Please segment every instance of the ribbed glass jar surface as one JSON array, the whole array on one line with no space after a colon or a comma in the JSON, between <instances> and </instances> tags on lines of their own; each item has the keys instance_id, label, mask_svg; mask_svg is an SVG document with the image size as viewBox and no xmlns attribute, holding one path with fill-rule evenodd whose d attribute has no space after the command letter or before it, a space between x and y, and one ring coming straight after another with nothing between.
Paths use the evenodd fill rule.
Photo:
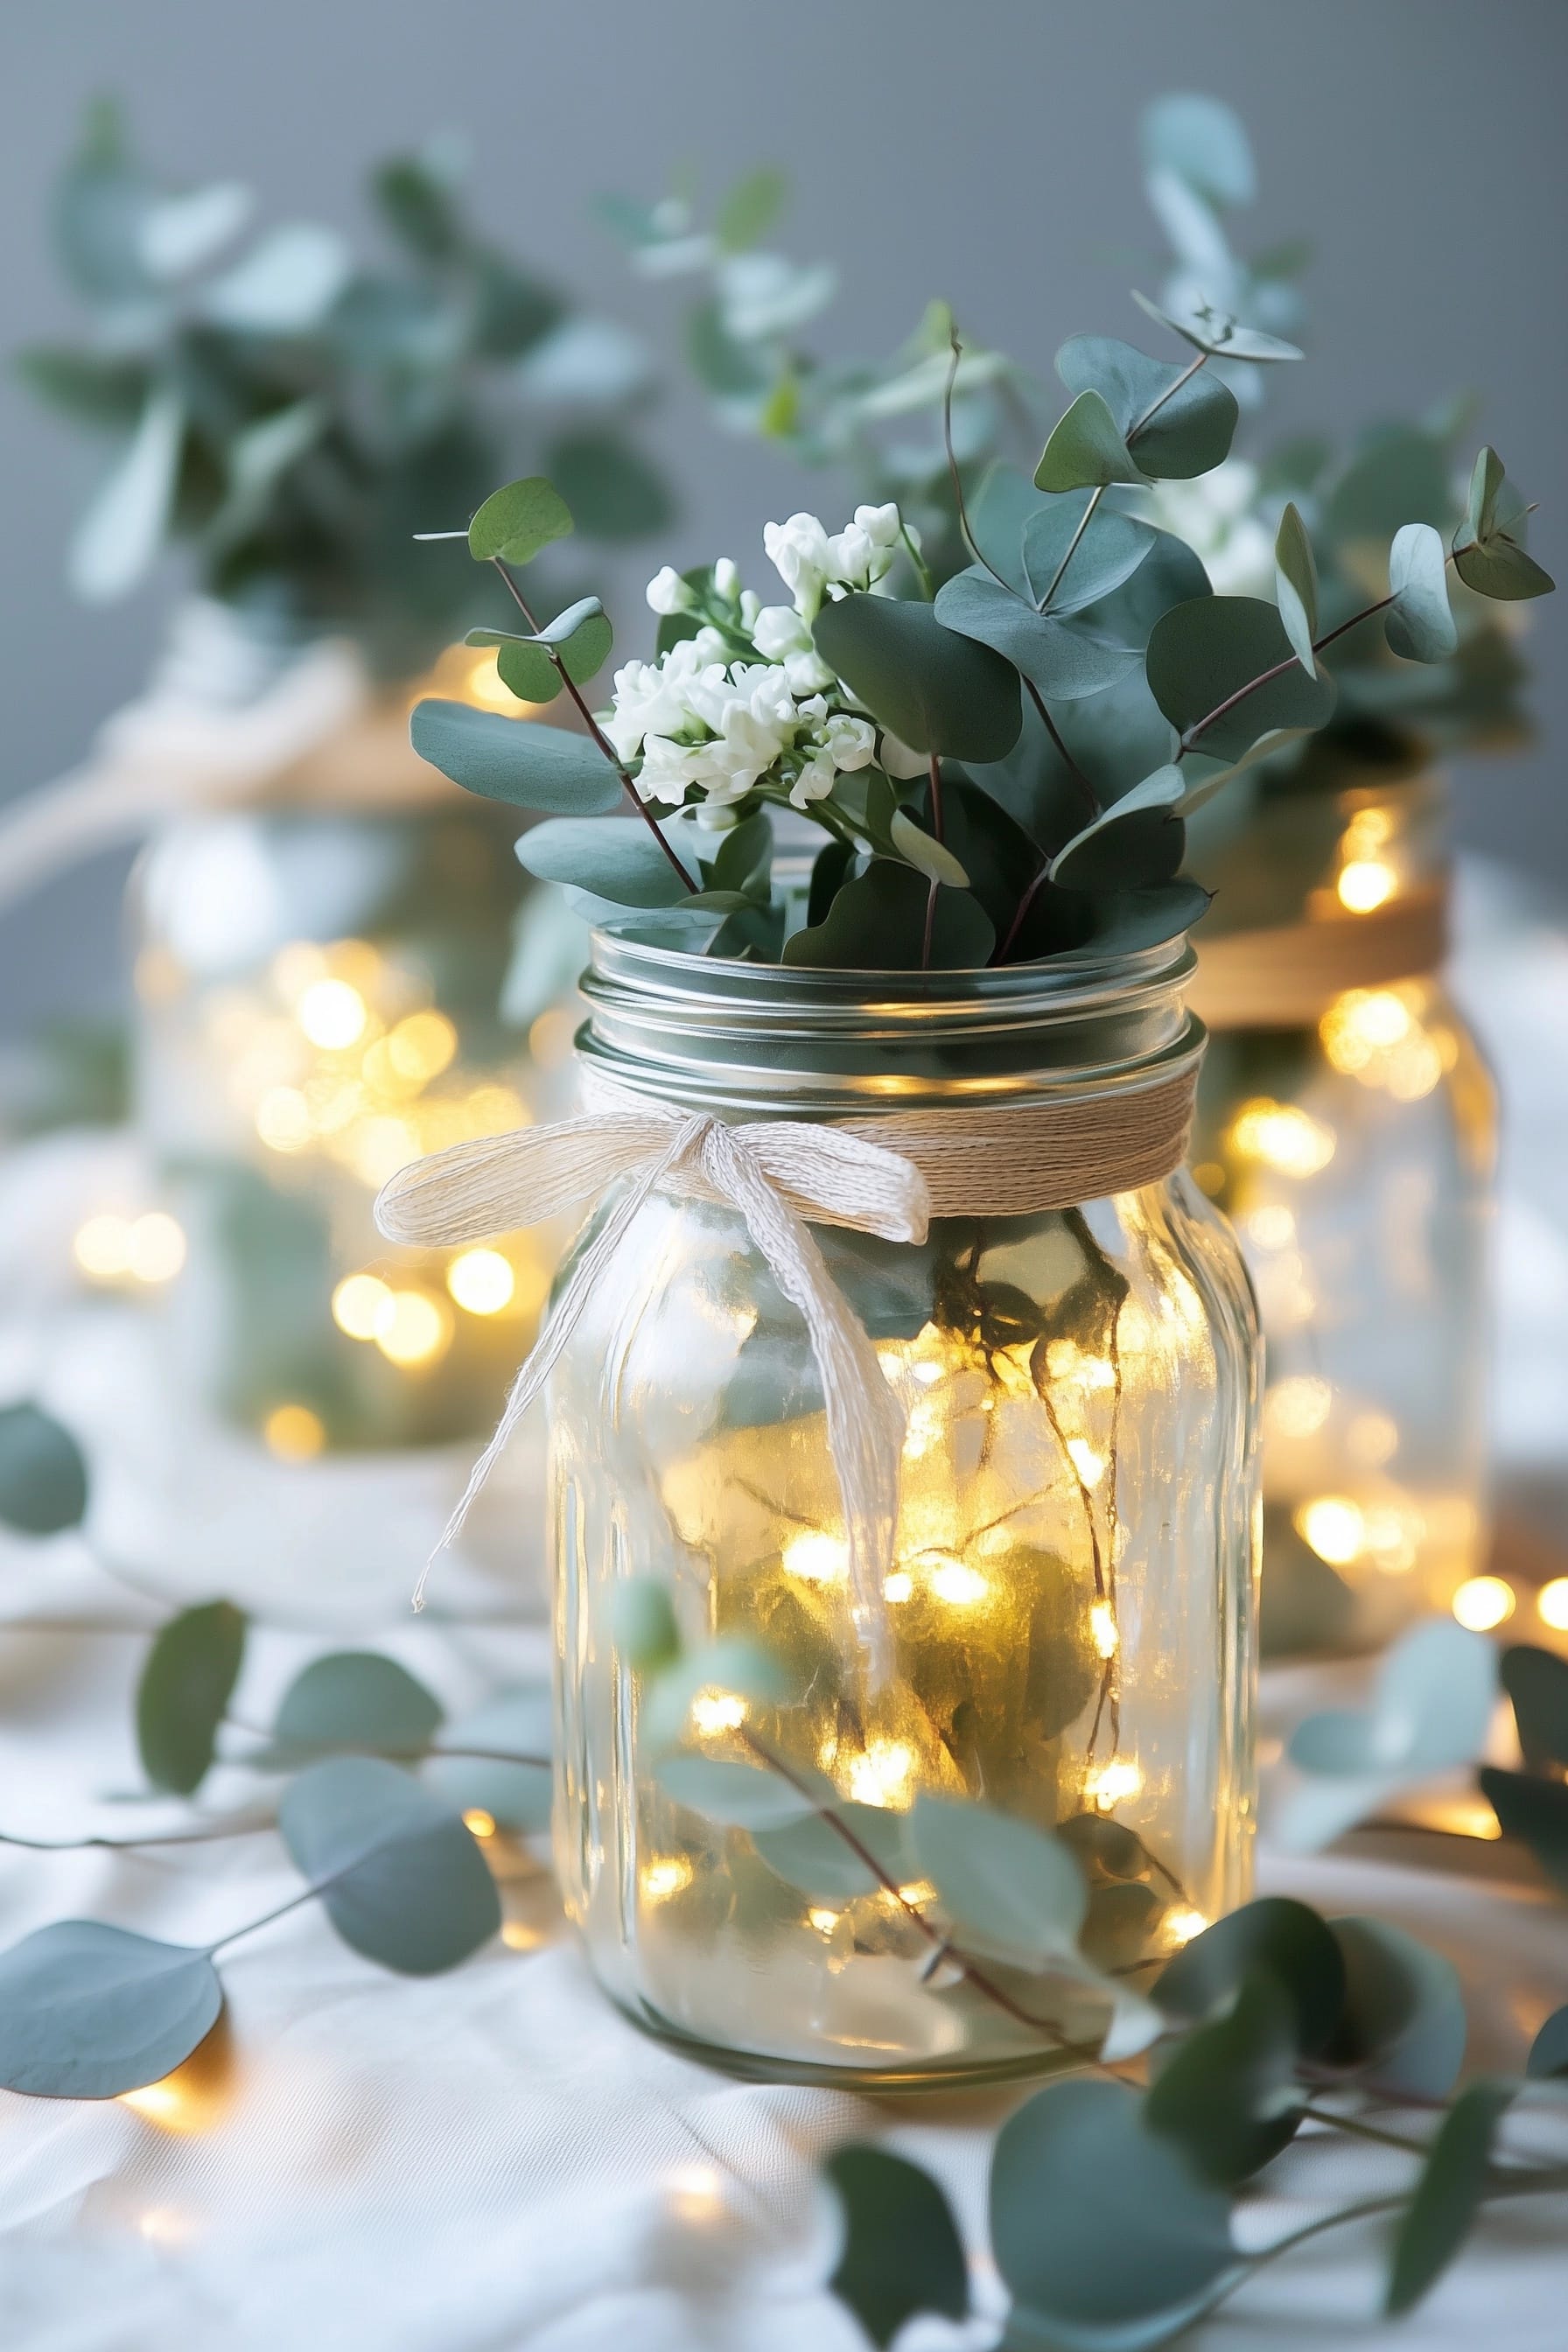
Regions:
<instances>
[{"instance_id":1,"label":"ribbed glass jar surface","mask_svg":"<svg viewBox=\"0 0 1568 2352\"><path fill-rule=\"evenodd\" d=\"M832 1275L862 1320L906 1417L900 1520L882 1592L894 1666L876 1683L850 1611L844 1517L805 1329L731 1208L654 1192L558 1361L550 1393L559 1685L556 1850L566 1902L606 1990L640 2024L751 2074L876 2085L978 2080L1067 2063L1062 2043L1099 2036L1108 2004L1073 1978L992 1966L988 1989L933 1959L933 1889L916 1874L860 1885L748 1830L721 1827L667 1791L646 1689L616 1645L616 1594L629 1578L651 1579L668 1593L687 1643L744 1634L778 1661L787 1700L700 1690L681 1727L685 1748L710 1759L773 1760L843 1805L868 1809L882 1852L921 1791L980 1802L1068 1838L1089 1875L1086 1953L1132 1983L1248 1889L1252 1806L1255 1337L1251 1299L1233 1236L1185 1176L1028 1217L942 1217L921 1246L813 1227ZM807 1118L1047 1099L1173 1064L1194 1050L1180 996L1192 961L1179 945L1122 961L967 973L855 974L721 964L597 940L582 1050L619 1086L730 1118Z\"/></svg>"},{"instance_id":2,"label":"ribbed glass jar surface","mask_svg":"<svg viewBox=\"0 0 1568 2352\"><path fill-rule=\"evenodd\" d=\"M1440 954L1444 797L1435 781L1368 782L1336 794L1314 793L1278 801L1203 877L1216 887L1214 948L1223 1002L1206 992L1204 940L1195 1000L1212 1029L1192 1154L1198 1180L1234 1220L1257 1289L1267 1342L1268 1386L1264 1402L1265 1575L1261 1635L1265 1655L1368 1648L1426 1612L1448 1608L1459 1586L1487 1563L1486 1436L1489 1230L1497 1126L1491 1086L1478 1046L1435 971L1410 964L1409 912L1433 935L1426 964ZM1247 971L1272 995L1268 964L1308 954L1327 936L1335 945L1327 984L1293 1008L1276 998L1273 1018L1248 1018Z\"/></svg>"}]
</instances>

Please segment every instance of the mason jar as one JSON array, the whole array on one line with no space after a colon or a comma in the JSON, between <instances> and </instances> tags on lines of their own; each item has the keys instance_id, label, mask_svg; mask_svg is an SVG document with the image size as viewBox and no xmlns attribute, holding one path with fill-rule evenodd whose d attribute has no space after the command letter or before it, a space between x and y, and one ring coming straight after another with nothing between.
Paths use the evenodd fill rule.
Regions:
<instances>
[{"instance_id":1,"label":"mason jar","mask_svg":"<svg viewBox=\"0 0 1568 2352\"><path fill-rule=\"evenodd\" d=\"M1486 1465L1489 1246L1497 1123L1491 1086L1479 1048L1440 980L1446 919L1445 794L1438 780L1366 766L1335 790L1287 789L1261 796L1229 844L1198 849L1197 870L1217 894L1200 939L1193 1000L1212 1033L1199 1090L1194 1172L1236 1224L1256 1287L1267 1344L1263 1463L1266 1569L1261 1629L1265 1654L1357 1650L1382 1643L1418 1615L1447 1609L1460 1585L1485 1565L1489 1544Z\"/></svg>"},{"instance_id":2,"label":"mason jar","mask_svg":"<svg viewBox=\"0 0 1568 2352\"><path fill-rule=\"evenodd\" d=\"M940 1214L918 1245L815 1223L811 1231L903 1412L900 1503L879 1601L891 1667L868 1672L819 1375L804 1325L732 1207L661 1181L644 1201L557 1360L549 1390L558 1681L555 1849L565 1903L608 1994L643 2028L744 2074L866 2086L977 2081L1058 2065L1105 2025L1104 1989L994 1964L978 1979L944 1959L932 1886L917 1875L848 1893L745 1830L717 1825L662 1782L660 1700L619 1646L617 1595L631 1580L653 1580L689 1645L745 1636L775 1662L785 1698L700 1691L681 1727L697 1755L780 1768L894 1833L922 1791L987 1806L1068 1839L1090 1881L1084 1953L1131 1984L1248 1892L1253 1804L1256 1344L1253 1303L1232 1234L1181 1171L1028 1214ZM951 1119L1049 1105L1068 1116L1191 1071L1203 1034L1183 1008L1193 961L1183 941L1131 955L966 972L854 972L752 966L596 937L579 1047L592 1081L722 1122L875 1120L915 1110Z\"/></svg>"}]
</instances>

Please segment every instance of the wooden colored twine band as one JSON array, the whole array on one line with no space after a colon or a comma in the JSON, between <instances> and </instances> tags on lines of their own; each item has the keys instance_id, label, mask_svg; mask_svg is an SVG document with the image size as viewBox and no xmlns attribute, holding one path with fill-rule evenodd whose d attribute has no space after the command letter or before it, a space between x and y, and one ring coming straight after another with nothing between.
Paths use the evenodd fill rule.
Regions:
<instances>
[{"instance_id":1,"label":"wooden colored twine band","mask_svg":"<svg viewBox=\"0 0 1568 2352\"><path fill-rule=\"evenodd\" d=\"M1223 1031L1314 1025L1336 997L1348 990L1373 988L1430 973L1444 962L1448 939L1448 890L1445 882L1399 895L1383 906L1361 915L1339 911L1317 920L1196 940L1198 969L1187 991L1188 1003L1209 1029Z\"/></svg>"}]
</instances>

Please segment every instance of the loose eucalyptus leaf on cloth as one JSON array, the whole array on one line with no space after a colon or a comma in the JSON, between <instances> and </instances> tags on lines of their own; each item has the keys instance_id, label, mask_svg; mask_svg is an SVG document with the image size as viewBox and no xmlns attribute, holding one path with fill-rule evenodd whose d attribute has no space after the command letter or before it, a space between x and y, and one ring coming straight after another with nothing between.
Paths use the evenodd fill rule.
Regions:
<instances>
[{"instance_id":1,"label":"loose eucalyptus leaf on cloth","mask_svg":"<svg viewBox=\"0 0 1568 2352\"><path fill-rule=\"evenodd\" d=\"M1389 556L1390 589L1394 600L1384 615L1384 633L1391 650L1404 658L1425 663L1443 661L1456 651L1458 640L1447 594L1446 553L1438 532L1429 525L1417 522L1403 525L1393 541Z\"/></svg>"},{"instance_id":2,"label":"loose eucalyptus leaf on cloth","mask_svg":"<svg viewBox=\"0 0 1568 2352\"><path fill-rule=\"evenodd\" d=\"M1301 1721L1290 1740L1289 1757L1305 1779L1288 1799L1275 1830L1279 1843L1296 1852L1327 1843L1402 1787L1472 1762L1484 1745L1497 1690L1497 1655L1489 1641L1447 1620L1430 1620L1413 1628L1392 1647L1383 1663L1367 1708L1327 1710Z\"/></svg>"},{"instance_id":3,"label":"loose eucalyptus leaf on cloth","mask_svg":"<svg viewBox=\"0 0 1568 2352\"><path fill-rule=\"evenodd\" d=\"M1198 2023L1229 2009L1250 1974L1265 1971L1285 1990L1295 2006L1299 2046L1308 2056L1324 2050L1342 2013L1346 1984L1345 1958L1331 1930L1315 1911L1289 1897L1261 1897L1227 1915L1197 1936L1169 1961L1152 1990L1155 2004L1173 2017Z\"/></svg>"},{"instance_id":4,"label":"loose eucalyptus leaf on cloth","mask_svg":"<svg viewBox=\"0 0 1568 2352\"><path fill-rule=\"evenodd\" d=\"M1273 2159L1293 2137L1301 2119L1305 2095L1296 2082L1298 2010L1290 1993L1266 1968L1247 1970L1230 2010L1185 2035L1157 2071L1144 2109L1149 2126L1179 2143L1205 2178L1223 2185L1238 2184Z\"/></svg>"},{"instance_id":5,"label":"loose eucalyptus leaf on cloth","mask_svg":"<svg viewBox=\"0 0 1568 2352\"><path fill-rule=\"evenodd\" d=\"M0 1956L0 2084L14 2091L46 2097L110 2099L157 2081L187 2059L216 2023L223 2004L219 1979L207 1951L166 1944L96 1921L68 1920L42 1927Z\"/></svg>"},{"instance_id":6,"label":"loose eucalyptus leaf on cloth","mask_svg":"<svg viewBox=\"0 0 1568 2352\"><path fill-rule=\"evenodd\" d=\"M500 1929L501 1913L497 1890L477 1843L456 1811L395 1765L376 1758L345 1755L314 1764L290 1783L279 1809L279 1829L296 1865L316 1888L335 1930L354 1950L395 1972L421 1977L457 1966Z\"/></svg>"},{"instance_id":7,"label":"loose eucalyptus leaf on cloth","mask_svg":"<svg viewBox=\"0 0 1568 2352\"><path fill-rule=\"evenodd\" d=\"M1149 686L1161 709L1186 743L1213 756L1239 761L1261 737L1277 730L1321 727L1332 713L1337 697L1333 680L1325 673L1309 677L1300 662L1276 606L1261 600L1237 596L1209 596L1172 607L1155 623L1147 646L1146 670Z\"/></svg>"},{"instance_id":8,"label":"loose eucalyptus leaf on cloth","mask_svg":"<svg viewBox=\"0 0 1568 2352\"><path fill-rule=\"evenodd\" d=\"M1568 1784L1484 1765L1479 1774L1480 1788L1495 1813L1503 1833L1525 1843L1542 1869L1563 1893L1568 1893Z\"/></svg>"},{"instance_id":9,"label":"loose eucalyptus leaf on cloth","mask_svg":"<svg viewBox=\"0 0 1568 2352\"><path fill-rule=\"evenodd\" d=\"M547 545L570 534L574 528L572 513L563 498L545 477L536 476L516 480L489 494L471 519L467 534L469 551L477 562L498 560L517 566L526 566Z\"/></svg>"},{"instance_id":10,"label":"loose eucalyptus leaf on cloth","mask_svg":"<svg viewBox=\"0 0 1568 2352\"><path fill-rule=\"evenodd\" d=\"M1276 600L1280 620L1290 645L1306 673L1316 677L1317 667L1313 642L1318 633L1318 582L1311 543L1297 506L1289 501L1284 508L1275 542Z\"/></svg>"},{"instance_id":11,"label":"loose eucalyptus leaf on cloth","mask_svg":"<svg viewBox=\"0 0 1568 2352\"><path fill-rule=\"evenodd\" d=\"M474 1710L445 1725L444 1740L454 1749L485 1750L483 1754L444 1754L440 1746L433 1748L421 1769L421 1779L460 1811L482 1808L501 1829L519 1833L542 1832L549 1826L552 1801L552 1699L549 1687L542 1684L499 1692Z\"/></svg>"},{"instance_id":12,"label":"loose eucalyptus leaf on cloth","mask_svg":"<svg viewBox=\"0 0 1568 2352\"><path fill-rule=\"evenodd\" d=\"M823 607L812 630L817 650L873 717L915 751L986 761L1003 757L1017 740L1021 723L1020 688L1012 668L985 647L946 628L929 606L854 593Z\"/></svg>"},{"instance_id":13,"label":"loose eucalyptus leaf on cloth","mask_svg":"<svg viewBox=\"0 0 1568 2352\"><path fill-rule=\"evenodd\" d=\"M1237 2260L1229 2228L1230 2200L1225 2191L1202 2179L1179 2147L1145 2126L1140 2095L1121 2083L1076 2079L1038 2091L1007 2122L995 2142L990 2188L991 2242L997 2265L1024 2320L1047 2343L1067 2352L1107 2340L1119 2347L1155 2342L1200 2308ZM1152 2323L1148 2334L1132 2332L1137 2322Z\"/></svg>"},{"instance_id":14,"label":"loose eucalyptus leaf on cloth","mask_svg":"<svg viewBox=\"0 0 1568 2352\"><path fill-rule=\"evenodd\" d=\"M1384 2306L1392 2316L1415 2308L1461 2250L1486 2188L1497 2126L1515 2094L1513 2084L1483 2079L1469 2085L1448 2110L1429 2149L1416 2190L1397 2226Z\"/></svg>"},{"instance_id":15,"label":"loose eucalyptus leaf on cloth","mask_svg":"<svg viewBox=\"0 0 1568 2352\"><path fill-rule=\"evenodd\" d=\"M840 887L823 923L795 932L784 944L784 963L852 970L910 970L920 968L931 885L909 867L876 858L863 875ZM974 970L986 964L996 935L978 901L964 890L938 888L932 924L931 963L934 969Z\"/></svg>"},{"instance_id":16,"label":"loose eucalyptus leaf on cloth","mask_svg":"<svg viewBox=\"0 0 1568 2352\"><path fill-rule=\"evenodd\" d=\"M1079 395L1091 389L1100 394L1133 463L1133 472L1107 478L1136 481L1140 478L1187 479L1210 471L1226 457L1240 414L1234 394L1213 373L1157 361L1118 339L1090 335L1071 337L1057 354L1056 371L1070 392ZM1040 488L1072 487L1043 481L1036 475Z\"/></svg>"},{"instance_id":17,"label":"loose eucalyptus leaf on cloth","mask_svg":"<svg viewBox=\"0 0 1568 2352\"><path fill-rule=\"evenodd\" d=\"M1532 2080L1557 2079L1568 2074L1568 2005L1552 2012L1539 2030L1531 2044L1526 2065L1526 2075Z\"/></svg>"},{"instance_id":18,"label":"loose eucalyptus leaf on cloth","mask_svg":"<svg viewBox=\"0 0 1568 2352\"><path fill-rule=\"evenodd\" d=\"M1504 1651L1500 1666L1501 1684L1512 1706L1521 1749L1528 1766L1535 1771L1549 1764L1568 1765L1568 1661L1547 1650L1529 1644L1513 1644Z\"/></svg>"},{"instance_id":19,"label":"loose eucalyptus leaf on cloth","mask_svg":"<svg viewBox=\"0 0 1568 2352\"><path fill-rule=\"evenodd\" d=\"M828 2285L879 2347L890 2345L907 2319L926 2312L962 2321L969 2312L968 2274L963 2245L948 2202L939 2185L919 2167L880 2147L854 2144L835 2150L823 2168L841 2208L844 2244Z\"/></svg>"},{"instance_id":20,"label":"loose eucalyptus leaf on cloth","mask_svg":"<svg viewBox=\"0 0 1568 2352\"><path fill-rule=\"evenodd\" d=\"M79 1525L86 1509L89 1492L87 1465L77 1441L63 1425L29 1401L0 1408L0 1524L22 1534L44 1538Z\"/></svg>"},{"instance_id":21,"label":"loose eucalyptus leaf on cloth","mask_svg":"<svg viewBox=\"0 0 1568 2352\"><path fill-rule=\"evenodd\" d=\"M162 1629L151 1647L138 1685L135 1706L136 1735L142 1766L153 1786L185 1796L195 1792L212 1763L217 1736L243 1661L247 1627L246 1615L230 1602L220 1601L183 1610Z\"/></svg>"},{"instance_id":22,"label":"loose eucalyptus leaf on cloth","mask_svg":"<svg viewBox=\"0 0 1568 2352\"><path fill-rule=\"evenodd\" d=\"M1329 1923L1345 1966L1345 1995L1341 2016L1324 2054L1326 2063L1370 2077L1381 2092L1442 2100L1452 2091L1462 2063L1468 2032L1462 1989L1452 1963L1395 1926L1370 1917L1349 1916Z\"/></svg>"},{"instance_id":23,"label":"loose eucalyptus leaf on cloth","mask_svg":"<svg viewBox=\"0 0 1568 2352\"><path fill-rule=\"evenodd\" d=\"M343 1652L326 1654L309 1663L286 1691L272 1727L275 1748L285 1753L320 1755L354 1751L390 1756L417 1757L431 1744L444 1714L433 1694L395 1660L374 1653Z\"/></svg>"},{"instance_id":24,"label":"loose eucalyptus leaf on cloth","mask_svg":"<svg viewBox=\"0 0 1568 2352\"><path fill-rule=\"evenodd\" d=\"M416 706L409 729L413 750L453 781L480 796L552 815L590 816L606 814L621 803L622 787L614 769L586 737L447 699L426 698Z\"/></svg>"},{"instance_id":25,"label":"loose eucalyptus leaf on cloth","mask_svg":"<svg viewBox=\"0 0 1568 2352\"><path fill-rule=\"evenodd\" d=\"M1063 1954L1074 1956L1088 1908L1088 1889L1077 1860L1066 1843L1033 1824L981 1805L921 1794L908 1822L920 1871L932 1882L959 1941L977 1951L1033 1969Z\"/></svg>"}]
</instances>

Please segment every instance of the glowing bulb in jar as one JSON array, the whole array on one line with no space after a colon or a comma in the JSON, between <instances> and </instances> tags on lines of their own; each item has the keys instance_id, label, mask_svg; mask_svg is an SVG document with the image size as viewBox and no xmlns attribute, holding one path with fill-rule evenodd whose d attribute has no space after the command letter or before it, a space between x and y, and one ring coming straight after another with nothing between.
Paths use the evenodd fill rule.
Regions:
<instances>
[{"instance_id":1,"label":"glowing bulb in jar","mask_svg":"<svg viewBox=\"0 0 1568 2352\"><path fill-rule=\"evenodd\" d=\"M1205 1914L1191 1906L1180 1906L1168 1912L1163 1924L1164 1937L1169 1945L1179 1948L1188 1943L1206 1929L1210 1923Z\"/></svg>"},{"instance_id":2,"label":"glowing bulb in jar","mask_svg":"<svg viewBox=\"0 0 1568 2352\"><path fill-rule=\"evenodd\" d=\"M656 1904L668 1900L689 1886L693 1877L692 1864L684 1856L657 1857L644 1864L638 1874L639 1891L646 1901Z\"/></svg>"},{"instance_id":3,"label":"glowing bulb in jar","mask_svg":"<svg viewBox=\"0 0 1568 2352\"><path fill-rule=\"evenodd\" d=\"M931 1590L937 1598L951 1606L963 1607L973 1605L985 1598L989 1589L987 1580L976 1570L958 1559L943 1559L936 1565L930 1576Z\"/></svg>"},{"instance_id":4,"label":"glowing bulb in jar","mask_svg":"<svg viewBox=\"0 0 1568 2352\"><path fill-rule=\"evenodd\" d=\"M784 1547L782 1558L785 1573L812 1582L824 1583L843 1581L847 1574L848 1552L847 1544L840 1539L817 1531L809 1531L791 1538Z\"/></svg>"},{"instance_id":5,"label":"glowing bulb in jar","mask_svg":"<svg viewBox=\"0 0 1568 2352\"><path fill-rule=\"evenodd\" d=\"M1465 1580L1455 1594L1451 1604L1452 1613L1461 1626L1478 1633L1489 1632L1507 1621L1513 1613L1517 1600L1511 1587L1502 1579L1493 1575L1482 1575Z\"/></svg>"},{"instance_id":6,"label":"glowing bulb in jar","mask_svg":"<svg viewBox=\"0 0 1568 2352\"><path fill-rule=\"evenodd\" d=\"M1292 1177L1304 1178L1320 1171L1332 1159L1336 1141L1331 1130L1297 1106L1281 1104L1268 1097L1257 1097L1243 1106L1231 1127L1231 1142L1242 1157L1258 1160Z\"/></svg>"},{"instance_id":7,"label":"glowing bulb in jar","mask_svg":"<svg viewBox=\"0 0 1568 2352\"><path fill-rule=\"evenodd\" d=\"M700 1737L712 1737L737 1729L745 1721L748 1703L740 1695L715 1689L697 1693L690 1703L689 1718L693 1727Z\"/></svg>"},{"instance_id":8,"label":"glowing bulb in jar","mask_svg":"<svg viewBox=\"0 0 1568 2352\"><path fill-rule=\"evenodd\" d=\"M856 1801L884 1809L898 1809L908 1802L916 1760L913 1751L905 1742L874 1738L848 1764L849 1793Z\"/></svg>"},{"instance_id":9,"label":"glowing bulb in jar","mask_svg":"<svg viewBox=\"0 0 1568 2352\"><path fill-rule=\"evenodd\" d=\"M1108 1601L1100 1601L1092 1604L1090 1611L1090 1626L1091 1635L1097 1653L1102 1660L1109 1660L1116 1655L1120 1643L1120 1637L1114 1612Z\"/></svg>"},{"instance_id":10,"label":"glowing bulb in jar","mask_svg":"<svg viewBox=\"0 0 1568 2352\"><path fill-rule=\"evenodd\" d=\"M1137 1796L1143 1788L1143 1776L1138 1765L1130 1759L1116 1758L1089 1775L1085 1787L1086 1795L1101 1811L1107 1811Z\"/></svg>"}]
</instances>

